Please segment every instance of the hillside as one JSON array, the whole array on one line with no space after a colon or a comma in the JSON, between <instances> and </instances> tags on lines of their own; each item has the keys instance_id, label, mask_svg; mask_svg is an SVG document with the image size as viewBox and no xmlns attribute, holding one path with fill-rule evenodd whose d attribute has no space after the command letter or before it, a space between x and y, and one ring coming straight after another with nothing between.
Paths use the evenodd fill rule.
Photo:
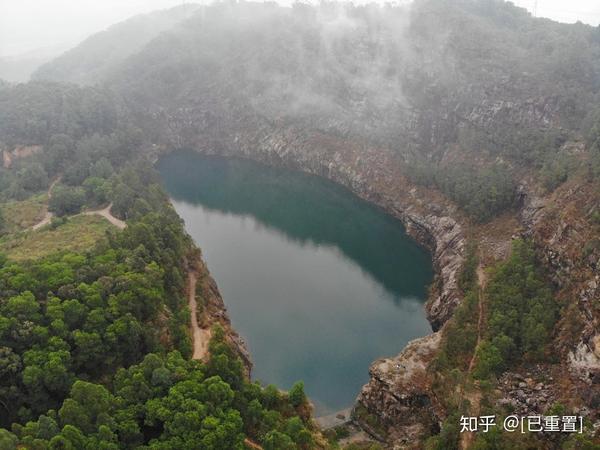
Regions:
<instances>
[{"instance_id":1,"label":"hillside","mask_svg":"<svg viewBox=\"0 0 600 450\"><path fill-rule=\"evenodd\" d=\"M410 167L416 181L438 187L482 221L512 204L514 185L503 169L527 166L544 176L547 185L554 185L566 169L569 158L559 151L566 141L586 139L597 118L600 40L597 29L582 25L568 26L531 18L524 10L496 1L482 3L463 1L449 6L439 1L419 1L411 8L350 7L332 4L317 10L299 5L289 9L268 5L212 5L159 38L115 70L106 82L129 99L131 108L149 120L148 131L155 141L173 132L185 147L201 133L224 142L244 128L292 127L358 141L394 150ZM503 193L500 199L471 199L481 194L476 186L457 186L446 179L474 173ZM487 174L480 166L497 168Z\"/></svg>"},{"instance_id":2,"label":"hillside","mask_svg":"<svg viewBox=\"0 0 600 450\"><path fill-rule=\"evenodd\" d=\"M600 440L600 130L600 27L561 24L535 17L503 0L417 0L409 7L327 3L286 8L270 3L227 3L175 9L125 21L91 38L39 70L29 85L0 85L0 148L12 163L0 170L0 200L8 211L17 201L35 210L18 223L32 224L39 213L40 195L60 176L60 194L53 202L66 218L84 209L111 203L114 214L128 222L127 230L86 252L86 263L74 256L50 256L33 263L3 262L0 313L33 314L35 339L0 343L15 363L8 368L18 392L2 385L15 401L0 426L15 422L14 441L29 443L50 420L70 427L82 381L110 385L112 390L95 394L109 398L111 422L94 417L79 424L89 443L115 432L120 448L144 443L165 449L177 442L190 422L170 420L168 407L180 408L178 389L192 388L190 378L203 385L196 393L199 408L208 401L225 427L218 445L241 447L246 437L268 448L311 448L327 445L311 423L306 401L245 383L238 358L243 351L212 344L226 357L198 368L189 362L189 337L181 331L190 314L179 313L184 289L183 276L194 251L145 162L180 147L305 171L331 179L403 221L410 235L431 250L436 275L426 309L434 334L412 342L401 354L374 362L353 412L354 422L384 446L404 448L596 448ZM114 322L134 315L136 328L158 323L168 329L169 343L142 332L135 355L125 352L106 320L101 326L109 361L100 378L89 372L92 364L81 355L78 323L58 325L49 304L86 299L75 281L107 290L102 297ZM495 414L500 422L506 415L565 414L584 416L586 431L581 436L521 433L460 434L460 415ZM146 276L155 269L163 272L153 309L122 310L106 296L119 294L119 283L105 284L104 277ZM72 370L62 371L61 391L32 390L34 367L47 364L30 352L47 347L64 363L66 350L65 340L75 354ZM202 392L219 375L229 387L219 385L223 409ZM19 232L19 224L0 220L0 249ZM21 290L20 274L45 274L35 293ZM143 400L132 398L132 383L152 384ZM168 236L152 225L158 213L167 215ZM15 324L0 321L0 337L15 339L9 332ZM59 269L73 272L62 285L51 276ZM49 305L34 312L31 295ZM147 232L157 245L139 245ZM183 356L157 357L177 349ZM114 425L124 416L129 430Z\"/></svg>"},{"instance_id":3,"label":"hillside","mask_svg":"<svg viewBox=\"0 0 600 450\"><path fill-rule=\"evenodd\" d=\"M117 66L130 56L133 55L161 33L171 28L194 13L199 8L194 5L184 5L134 17L120 23L113 25L104 31L93 35L77 46L38 68L31 76L32 80L58 81L89 85L94 84L102 80L110 73L111 69Z\"/></svg>"}]
</instances>

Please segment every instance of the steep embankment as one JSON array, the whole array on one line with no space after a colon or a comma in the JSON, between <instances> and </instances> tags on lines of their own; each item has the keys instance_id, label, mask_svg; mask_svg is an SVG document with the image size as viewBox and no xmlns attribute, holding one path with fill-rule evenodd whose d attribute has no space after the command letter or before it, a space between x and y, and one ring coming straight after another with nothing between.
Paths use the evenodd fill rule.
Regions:
<instances>
[{"instance_id":1,"label":"steep embankment","mask_svg":"<svg viewBox=\"0 0 600 450\"><path fill-rule=\"evenodd\" d=\"M200 254L198 249L197 253L187 262L187 282L186 291L191 317L190 329L192 338L193 350L193 359L206 361L209 355L209 342L212 335L212 327L219 325L225 332L225 336L243 362L246 373L249 377L252 367L252 363L245 343L236 331L232 328L223 299L216 284Z\"/></svg>"}]
</instances>

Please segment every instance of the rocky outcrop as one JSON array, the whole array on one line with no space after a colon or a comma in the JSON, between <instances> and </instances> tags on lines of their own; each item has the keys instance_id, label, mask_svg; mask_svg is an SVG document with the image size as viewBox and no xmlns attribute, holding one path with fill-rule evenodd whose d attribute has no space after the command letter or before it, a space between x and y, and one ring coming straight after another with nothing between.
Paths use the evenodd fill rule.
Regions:
<instances>
[{"instance_id":1,"label":"rocky outcrop","mask_svg":"<svg viewBox=\"0 0 600 450\"><path fill-rule=\"evenodd\" d=\"M370 434L380 440L392 442L400 448L406 448L415 445L419 439L439 431L438 419L434 411L434 400L430 393L430 385L427 366L436 353L441 339L440 333L434 333L428 336L412 341L397 357L378 360L372 364L370 370L370 381L362 388L353 411L353 419Z\"/></svg>"},{"instance_id":2,"label":"rocky outcrop","mask_svg":"<svg viewBox=\"0 0 600 450\"><path fill-rule=\"evenodd\" d=\"M498 381L498 388L501 393L496 403L499 408L505 407L509 407L513 413L525 416L531 414L543 414L557 401L558 397L554 383L554 378L548 368L541 365L539 365L523 373L507 372L502 375Z\"/></svg>"},{"instance_id":3,"label":"rocky outcrop","mask_svg":"<svg viewBox=\"0 0 600 450\"><path fill-rule=\"evenodd\" d=\"M571 369L583 379L590 384L600 384L600 333L587 338L585 341L580 341L578 345L574 349L569 352L568 359Z\"/></svg>"}]
</instances>

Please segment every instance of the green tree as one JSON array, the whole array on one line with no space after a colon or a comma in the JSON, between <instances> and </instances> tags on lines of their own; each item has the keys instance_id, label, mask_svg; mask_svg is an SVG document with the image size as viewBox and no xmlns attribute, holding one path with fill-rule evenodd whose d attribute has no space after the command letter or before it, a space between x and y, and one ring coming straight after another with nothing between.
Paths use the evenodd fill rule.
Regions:
<instances>
[{"instance_id":1,"label":"green tree","mask_svg":"<svg viewBox=\"0 0 600 450\"><path fill-rule=\"evenodd\" d=\"M263 446L265 450L293 450L297 448L293 441L291 437L283 433L276 430L274 430L267 433L263 441Z\"/></svg>"},{"instance_id":2,"label":"green tree","mask_svg":"<svg viewBox=\"0 0 600 450\"><path fill-rule=\"evenodd\" d=\"M61 423L65 425L71 425L86 433L91 433L97 431L98 426L102 424L110 412L113 404L113 399L109 392L102 386L82 381L76 381L71 389L70 396L64 403L59 412Z\"/></svg>"},{"instance_id":3,"label":"green tree","mask_svg":"<svg viewBox=\"0 0 600 450\"><path fill-rule=\"evenodd\" d=\"M94 163L93 163L90 169L90 177L94 177L104 179L108 179L114 174L114 170L112 165L106 157L103 157Z\"/></svg>"},{"instance_id":4,"label":"green tree","mask_svg":"<svg viewBox=\"0 0 600 450\"><path fill-rule=\"evenodd\" d=\"M5 429L0 428L0 449L5 450L17 450L18 439L16 436Z\"/></svg>"},{"instance_id":5,"label":"green tree","mask_svg":"<svg viewBox=\"0 0 600 450\"><path fill-rule=\"evenodd\" d=\"M58 185L53 189L52 196L49 201L49 210L60 216L78 213L83 205L85 204L85 192L82 188L74 187L76 188Z\"/></svg>"},{"instance_id":6,"label":"green tree","mask_svg":"<svg viewBox=\"0 0 600 450\"><path fill-rule=\"evenodd\" d=\"M506 363L499 349L491 343L485 340L480 343L477 349L476 358L476 365L473 372L474 378L485 379L494 374L498 374L506 368Z\"/></svg>"},{"instance_id":7,"label":"green tree","mask_svg":"<svg viewBox=\"0 0 600 450\"><path fill-rule=\"evenodd\" d=\"M33 163L20 170L17 175L20 181L20 185L27 191L31 191L32 192L40 190L44 188L48 185L48 175L42 166L37 163Z\"/></svg>"},{"instance_id":8,"label":"green tree","mask_svg":"<svg viewBox=\"0 0 600 450\"><path fill-rule=\"evenodd\" d=\"M290 402L294 407L298 407L302 405L306 402L306 395L304 391L304 383L301 381L295 382L290 390L288 395Z\"/></svg>"},{"instance_id":9,"label":"green tree","mask_svg":"<svg viewBox=\"0 0 600 450\"><path fill-rule=\"evenodd\" d=\"M89 177L84 181L83 186L85 190L86 200L88 204L93 205L99 205L107 202L110 196L111 192L111 187L110 182L101 178L97 177Z\"/></svg>"}]
</instances>

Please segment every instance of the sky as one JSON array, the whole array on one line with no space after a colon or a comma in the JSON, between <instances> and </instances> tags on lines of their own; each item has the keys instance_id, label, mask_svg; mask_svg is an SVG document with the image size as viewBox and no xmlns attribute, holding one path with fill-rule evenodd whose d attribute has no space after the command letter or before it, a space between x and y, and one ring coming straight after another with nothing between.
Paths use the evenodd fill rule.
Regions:
<instances>
[{"instance_id":1,"label":"sky","mask_svg":"<svg viewBox=\"0 0 600 450\"><path fill-rule=\"evenodd\" d=\"M126 19L131 16L183 4L184 0L0 0L0 56L18 55L30 52L45 51L51 52L66 49L75 45L89 35L102 30L115 23ZM537 0L537 15L564 22L574 22L578 20L593 25L600 25L600 0ZM513 0L513 3L533 11L536 0ZM354 3L363 3L367 0L359 0ZM281 0L283 4L293 0Z\"/></svg>"}]
</instances>

